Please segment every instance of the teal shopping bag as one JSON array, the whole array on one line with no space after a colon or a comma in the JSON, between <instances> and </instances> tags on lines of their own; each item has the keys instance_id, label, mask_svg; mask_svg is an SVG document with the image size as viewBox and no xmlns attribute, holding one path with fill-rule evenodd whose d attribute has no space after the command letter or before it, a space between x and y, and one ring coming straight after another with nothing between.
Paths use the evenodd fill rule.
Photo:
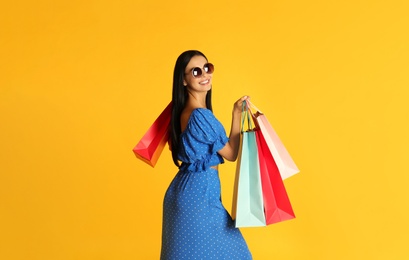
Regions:
<instances>
[{"instance_id":1,"label":"teal shopping bag","mask_svg":"<svg viewBox=\"0 0 409 260\"><path fill-rule=\"evenodd\" d=\"M236 170L236 175L233 199L233 203L232 216L235 221L235 227L247 227L266 226L266 223L264 211L262 188L256 136L254 131L249 130L247 131L241 131L241 143ZM248 118L249 126L251 128L251 120L246 110L243 115ZM242 129L244 124L244 119L242 122Z\"/></svg>"}]
</instances>

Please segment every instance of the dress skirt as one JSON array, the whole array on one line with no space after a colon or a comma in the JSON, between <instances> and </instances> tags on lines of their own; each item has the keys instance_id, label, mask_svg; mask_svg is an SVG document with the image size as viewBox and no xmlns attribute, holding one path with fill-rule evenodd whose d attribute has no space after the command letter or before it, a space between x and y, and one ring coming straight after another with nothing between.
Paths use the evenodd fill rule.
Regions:
<instances>
[{"instance_id":1,"label":"dress skirt","mask_svg":"<svg viewBox=\"0 0 409 260\"><path fill-rule=\"evenodd\" d=\"M180 170L171 183L164 197L163 212L163 222L161 260L168 260L199 259L233 259L242 260L253 259L244 239L239 229L235 228L233 220L222 204L221 200L220 185L220 181L217 170L209 167L207 170L194 172L185 170Z\"/></svg>"}]
</instances>

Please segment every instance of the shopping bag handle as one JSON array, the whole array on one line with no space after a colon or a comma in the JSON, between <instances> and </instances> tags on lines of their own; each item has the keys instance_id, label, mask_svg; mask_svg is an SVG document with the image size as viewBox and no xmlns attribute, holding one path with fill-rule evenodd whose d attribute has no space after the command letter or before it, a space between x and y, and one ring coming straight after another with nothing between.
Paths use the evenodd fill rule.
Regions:
<instances>
[{"instance_id":1,"label":"shopping bag handle","mask_svg":"<svg viewBox=\"0 0 409 260\"><path fill-rule=\"evenodd\" d=\"M243 102L242 105L242 117L241 128L241 132L244 132L244 126L246 117L247 119L248 129L253 129L253 126L250 114L249 113L250 108L248 106L247 102ZM251 111L250 112L251 114Z\"/></svg>"},{"instance_id":2,"label":"shopping bag handle","mask_svg":"<svg viewBox=\"0 0 409 260\"><path fill-rule=\"evenodd\" d=\"M261 114L262 114L261 110L256 107L250 100L246 100L247 105L248 107L253 108L258 112Z\"/></svg>"},{"instance_id":3,"label":"shopping bag handle","mask_svg":"<svg viewBox=\"0 0 409 260\"><path fill-rule=\"evenodd\" d=\"M248 100L246 100L247 106L247 108L251 116L251 117L253 120L255 127L254 129L258 129L260 128L259 124L257 120L257 117L262 114L264 114ZM257 112L254 114L251 109L252 108L254 108Z\"/></svg>"}]
</instances>

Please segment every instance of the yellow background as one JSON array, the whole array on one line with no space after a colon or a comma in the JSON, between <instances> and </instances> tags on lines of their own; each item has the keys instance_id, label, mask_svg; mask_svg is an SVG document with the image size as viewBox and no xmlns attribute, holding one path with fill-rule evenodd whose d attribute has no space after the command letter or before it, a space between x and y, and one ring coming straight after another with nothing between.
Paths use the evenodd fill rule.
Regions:
<instances>
[{"instance_id":1,"label":"yellow background","mask_svg":"<svg viewBox=\"0 0 409 260\"><path fill-rule=\"evenodd\" d=\"M263 228L241 229L255 259L409 259L408 167L409 69L408 5L406 0L288 1L114 1L35 1L1 1L0 10L0 259L159 259L161 235L162 199L167 187L176 172L169 151L165 151L154 169L136 159L131 150L170 100L173 67L178 55L186 49L200 49L215 64L213 105L215 114L228 130L233 101L246 93L267 116L302 172L284 182L298 218ZM227 163L220 167L224 204L230 211L235 163Z\"/></svg>"}]
</instances>

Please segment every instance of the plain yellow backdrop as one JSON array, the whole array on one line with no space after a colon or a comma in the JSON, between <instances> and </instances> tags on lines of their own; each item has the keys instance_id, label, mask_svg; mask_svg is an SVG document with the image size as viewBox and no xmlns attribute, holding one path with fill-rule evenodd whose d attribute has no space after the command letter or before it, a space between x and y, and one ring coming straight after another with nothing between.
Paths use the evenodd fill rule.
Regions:
<instances>
[{"instance_id":1,"label":"plain yellow backdrop","mask_svg":"<svg viewBox=\"0 0 409 260\"><path fill-rule=\"evenodd\" d=\"M285 182L297 219L261 228L241 229L255 259L408 259L409 219L408 207L409 87L409 5L405 0L289 1L91 1L2 1L0 5L0 259L159 259L163 194L177 171L166 148L154 169L136 159L132 152L133 147L170 100L173 66L178 55L186 49L200 49L215 65L213 111L228 131L233 101L246 94L266 114L302 172ZM235 163L226 163L220 167L223 203L231 210Z\"/></svg>"}]
</instances>

